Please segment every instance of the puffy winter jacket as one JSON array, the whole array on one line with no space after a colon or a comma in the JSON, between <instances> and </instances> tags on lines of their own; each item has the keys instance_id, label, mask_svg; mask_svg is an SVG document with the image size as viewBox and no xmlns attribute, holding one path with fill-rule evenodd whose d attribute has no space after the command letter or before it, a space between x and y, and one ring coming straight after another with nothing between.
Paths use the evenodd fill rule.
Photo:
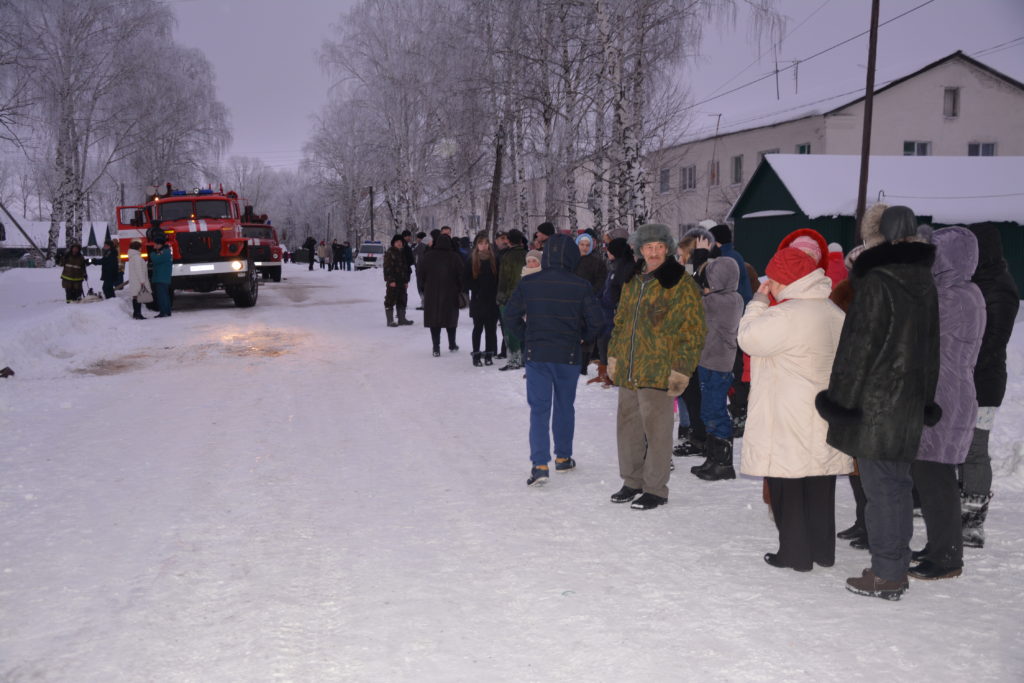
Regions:
<instances>
[{"instance_id":1,"label":"puffy winter jacket","mask_svg":"<svg viewBox=\"0 0 1024 683\"><path fill-rule=\"evenodd\" d=\"M815 410L815 398L818 392L827 387L844 320L843 312L828 299L832 284L821 269L817 269L785 287L780 293L781 303L771 307L767 295L755 294L740 322L738 335L740 347L751 356L751 386L740 470L747 475L789 478L845 474L852 472L852 459L826 443L828 425Z\"/></svg>"},{"instance_id":2,"label":"puffy winter jacket","mask_svg":"<svg viewBox=\"0 0 1024 683\"><path fill-rule=\"evenodd\" d=\"M542 256L542 271L522 278L505 306L503 320L505 326L516 338L524 340L524 359L528 361L578 364L581 357L581 341L594 342L603 327L604 317L588 282L573 274L580 256L579 251L572 239L564 235L553 235L545 244Z\"/></svg>"},{"instance_id":3,"label":"puffy winter jacket","mask_svg":"<svg viewBox=\"0 0 1024 683\"><path fill-rule=\"evenodd\" d=\"M728 258L717 258L709 262L705 269L706 277L710 291L704 295L702 300L707 328L707 333L699 363L701 367L720 372L732 372L735 363L737 342L737 331L740 319L744 311L744 303L737 291L739 276L738 267L734 259Z\"/></svg>"},{"instance_id":4,"label":"puffy winter jacket","mask_svg":"<svg viewBox=\"0 0 1024 683\"><path fill-rule=\"evenodd\" d=\"M977 416L977 409L973 373L985 326L985 305L980 289L970 281L978 260L978 243L973 234L963 226L939 229L933 233L932 242L936 249L936 258L932 268L938 295L940 354L939 377L935 400L942 408L942 418L936 425L923 429L917 460L949 464L963 464L972 439Z\"/></svg>"},{"instance_id":5,"label":"puffy winter jacket","mask_svg":"<svg viewBox=\"0 0 1024 683\"><path fill-rule=\"evenodd\" d=\"M701 355L707 330L700 290L694 280L674 258L670 257L653 273L643 273L645 264L638 260L633 277L623 286L608 352L610 358L616 358L614 380L616 385L634 390L642 388L667 389L671 370L691 377Z\"/></svg>"}]
</instances>

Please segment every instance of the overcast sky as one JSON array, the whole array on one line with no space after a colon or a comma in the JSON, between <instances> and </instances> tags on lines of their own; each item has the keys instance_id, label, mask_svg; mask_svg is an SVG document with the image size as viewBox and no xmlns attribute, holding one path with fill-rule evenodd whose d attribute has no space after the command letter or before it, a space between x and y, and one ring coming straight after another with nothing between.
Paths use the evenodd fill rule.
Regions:
<instances>
[{"instance_id":1,"label":"overcast sky","mask_svg":"<svg viewBox=\"0 0 1024 683\"><path fill-rule=\"evenodd\" d=\"M176 37L180 43L202 49L215 66L218 94L230 111L234 142L229 154L258 157L274 168L294 168L302 156L302 149L311 128L311 119L325 103L330 82L318 64L316 52L354 0L171 0L179 19ZM787 34L777 55L780 70L801 59L796 83L792 69L779 75L779 99L774 76L723 98L704 101L773 71L776 57L767 41L759 48L750 37L742 12L735 29L711 29L706 34L701 57L681 73L694 95L693 126L711 125L720 112L724 125L752 119L754 115L806 104L864 87L868 37L859 38L815 58L811 56L868 29L871 3L866 0L780 0L779 7L788 18ZM881 0L881 22L928 3L880 29L877 80L880 84L911 72L958 49L1024 82L1024 0Z\"/></svg>"}]
</instances>

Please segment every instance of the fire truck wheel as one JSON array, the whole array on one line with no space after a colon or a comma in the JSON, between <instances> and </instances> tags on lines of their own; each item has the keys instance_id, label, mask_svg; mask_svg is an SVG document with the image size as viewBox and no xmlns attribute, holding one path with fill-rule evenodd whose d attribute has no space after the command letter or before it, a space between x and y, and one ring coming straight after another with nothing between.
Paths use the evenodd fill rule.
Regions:
<instances>
[{"instance_id":1,"label":"fire truck wheel","mask_svg":"<svg viewBox=\"0 0 1024 683\"><path fill-rule=\"evenodd\" d=\"M238 287L234 287L229 293L232 297L237 307L251 307L255 305L258 297L259 277L254 264L250 261L248 265L247 273L244 283Z\"/></svg>"},{"instance_id":2,"label":"fire truck wheel","mask_svg":"<svg viewBox=\"0 0 1024 683\"><path fill-rule=\"evenodd\" d=\"M278 266L271 277L273 282L281 282L282 277L281 272L282 269Z\"/></svg>"}]
</instances>

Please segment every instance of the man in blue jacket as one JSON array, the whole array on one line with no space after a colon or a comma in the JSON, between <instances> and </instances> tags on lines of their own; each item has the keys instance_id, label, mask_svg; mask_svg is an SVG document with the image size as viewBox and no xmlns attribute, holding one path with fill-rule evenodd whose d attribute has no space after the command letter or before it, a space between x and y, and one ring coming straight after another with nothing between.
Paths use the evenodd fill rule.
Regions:
<instances>
[{"instance_id":1,"label":"man in blue jacket","mask_svg":"<svg viewBox=\"0 0 1024 683\"><path fill-rule=\"evenodd\" d=\"M167 242L166 237L159 235L155 240L149 251L149 260L152 271L150 278L159 311L157 318L170 317L171 313L170 289L172 266L172 254L170 248L166 246Z\"/></svg>"},{"instance_id":2,"label":"man in blue jacket","mask_svg":"<svg viewBox=\"0 0 1024 683\"><path fill-rule=\"evenodd\" d=\"M603 327L603 314L589 282L573 274L581 255L571 237L555 234L546 241L539 272L523 277L512 293L503 313L504 326L518 338L525 340L523 349L526 371L528 405L531 409L529 438L532 467L527 486L540 486L548 481L552 434L554 439L555 467L556 471L568 471L576 466L572 450L575 422L574 403L579 375L581 343L593 343Z\"/></svg>"}]
</instances>

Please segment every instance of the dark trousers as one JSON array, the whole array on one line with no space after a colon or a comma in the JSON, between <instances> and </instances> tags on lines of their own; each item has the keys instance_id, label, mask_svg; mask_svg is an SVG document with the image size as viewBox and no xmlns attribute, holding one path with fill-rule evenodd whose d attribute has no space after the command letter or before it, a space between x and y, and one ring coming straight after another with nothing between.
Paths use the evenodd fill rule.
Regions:
<instances>
[{"instance_id":1,"label":"dark trousers","mask_svg":"<svg viewBox=\"0 0 1024 683\"><path fill-rule=\"evenodd\" d=\"M849 477L850 486L855 500L855 524L866 530L865 511L867 500L859 475L854 474L850 474Z\"/></svg>"},{"instance_id":2,"label":"dark trousers","mask_svg":"<svg viewBox=\"0 0 1024 683\"><path fill-rule=\"evenodd\" d=\"M703 442L707 436L706 428L701 417L701 402L700 381L692 381L692 377L682 396L686 407L689 420L689 425L693 433L693 437L699 441Z\"/></svg>"},{"instance_id":3,"label":"dark trousers","mask_svg":"<svg viewBox=\"0 0 1024 683\"><path fill-rule=\"evenodd\" d=\"M913 481L920 498L923 518L926 526L927 536L928 559L939 566L951 568L963 567L962 525L959 487L956 475L956 465L921 461L915 461L912 466Z\"/></svg>"},{"instance_id":4,"label":"dark trousers","mask_svg":"<svg viewBox=\"0 0 1024 683\"><path fill-rule=\"evenodd\" d=\"M833 565L835 560L835 476L814 476L794 479L787 478L767 477L773 516L779 533L779 544L778 557L785 566L804 571L812 569L813 562L826 567Z\"/></svg>"},{"instance_id":5,"label":"dark trousers","mask_svg":"<svg viewBox=\"0 0 1024 683\"><path fill-rule=\"evenodd\" d=\"M472 341L472 348L473 352L480 352L480 347L481 335L485 334L485 351L489 353L496 353L497 349L497 320L493 319L485 319L473 318Z\"/></svg>"},{"instance_id":6,"label":"dark trousers","mask_svg":"<svg viewBox=\"0 0 1024 683\"><path fill-rule=\"evenodd\" d=\"M116 281L112 280L103 280L102 290L105 299L110 299L115 297L115 289Z\"/></svg>"},{"instance_id":7,"label":"dark trousers","mask_svg":"<svg viewBox=\"0 0 1024 683\"><path fill-rule=\"evenodd\" d=\"M962 467L962 475L963 493L967 495L983 496L988 494L991 490L993 476L989 451L989 442L990 430L975 428L973 434L972 441L965 461Z\"/></svg>"},{"instance_id":8,"label":"dark trousers","mask_svg":"<svg viewBox=\"0 0 1024 683\"><path fill-rule=\"evenodd\" d=\"M700 385L701 407L701 418L707 432L721 439L731 440L733 435L732 422L727 406L729 389L732 383L733 376L731 372L714 371L698 365L697 372Z\"/></svg>"},{"instance_id":9,"label":"dark trousers","mask_svg":"<svg viewBox=\"0 0 1024 683\"><path fill-rule=\"evenodd\" d=\"M573 443L575 420L574 404L579 376L578 366L560 363L528 361L525 365L527 397L530 408L530 424L529 435L530 455L533 466L547 465L551 458L551 435L554 441L554 452L556 457L571 457L573 453Z\"/></svg>"},{"instance_id":10,"label":"dark trousers","mask_svg":"<svg viewBox=\"0 0 1024 683\"><path fill-rule=\"evenodd\" d=\"M437 350L440 345L440 333L442 328L438 327L431 327L430 330L433 346ZM456 346L456 327L446 328L449 344L449 348L452 349Z\"/></svg>"},{"instance_id":11,"label":"dark trousers","mask_svg":"<svg viewBox=\"0 0 1024 683\"><path fill-rule=\"evenodd\" d=\"M891 581L903 581L906 577L911 552L909 546L913 531L913 516L911 463L858 458L861 482L867 499L865 513L873 571L876 576Z\"/></svg>"},{"instance_id":12,"label":"dark trousers","mask_svg":"<svg viewBox=\"0 0 1024 683\"><path fill-rule=\"evenodd\" d=\"M154 297L161 315L167 316L171 316L171 305L169 287L169 283L152 282Z\"/></svg>"}]
</instances>

